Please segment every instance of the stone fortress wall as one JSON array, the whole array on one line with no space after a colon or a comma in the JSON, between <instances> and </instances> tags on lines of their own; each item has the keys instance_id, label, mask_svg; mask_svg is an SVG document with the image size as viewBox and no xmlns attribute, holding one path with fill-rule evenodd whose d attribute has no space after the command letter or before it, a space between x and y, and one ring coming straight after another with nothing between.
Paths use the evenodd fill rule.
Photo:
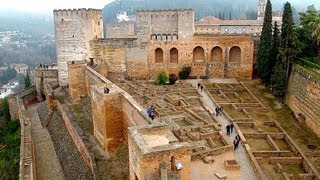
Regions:
<instances>
[{"instance_id":1,"label":"stone fortress wall","mask_svg":"<svg viewBox=\"0 0 320 180\"><path fill-rule=\"evenodd\" d=\"M86 61L81 61L79 62L69 63L68 66L70 78L70 95L73 101L78 100L82 97L87 95L91 97L92 114L94 129L94 136L102 147L107 151L112 152L122 141L127 139L128 132L127 131L128 128L136 125L144 125L151 124L149 118L145 115L144 110L130 95L87 65ZM110 88L110 93L107 94L103 92L105 87Z\"/></svg>"},{"instance_id":2,"label":"stone fortress wall","mask_svg":"<svg viewBox=\"0 0 320 180\"><path fill-rule=\"evenodd\" d=\"M91 53L89 47L89 41L94 39L103 38L103 32L102 9L64 9L62 10L54 10L54 19L55 31L56 43L57 61L59 73L59 81L60 85L66 85L68 82L67 61L76 61L91 58Z\"/></svg>"},{"instance_id":3,"label":"stone fortress wall","mask_svg":"<svg viewBox=\"0 0 320 180\"><path fill-rule=\"evenodd\" d=\"M192 9L180 9L178 10L165 10L143 11L137 11L136 16L137 21L136 24L137 28L136 33L137 33L138 41L144 42L148 42L152 35L157 35L157 39L162 39L162 41L170 41L173 39L168 39L168 36L176 36L182 40L190 40L194 33L194 24L195 14Z\"/></svg>"},{"instance_id":4,"label":"stone fortress wall","mask_svg":"<svg viewBox=\"0 0 320 180\"><path fill-rule=\"evenodd\" d=\"M300 67L294 66L292 70L288 85L288 93L286 99L286 103L293 111L298 120L304 123L314 132L320 137L320 128L319 130L320 122L320 83L319 79L308 73Z\"/></svg>"},{"instance_id":5,"label":"stone fortress wall","mask_svg":"<svg viewBox=\"0 0 320 180\"><path fill-rule=\"evenodd\" d=\"M145 10L137 11L135 21L121 22L112 23L107 25L107 31L105 39L103 35L102 14L102 10L90 9L80 9L78 10L54 10L58 67L59 71L59 85L66 85L68 81L67 62L85 60L91 62L100 73L106 75L111 79L135 78L140 79L152 79L156 72L163 71L170 73L177 73L184 66L192 66L192 76L223 77L232 77L237 76L245 78L251 78L254 61L256 45L252 39L259 36L262 28L262 20L222 20L212 17L208 17L195 22L195 12L191 9L155 10ZM233 54L231 50L236 50L235 59L230 57ZM233 59L236 63L228 61ZM220 61L220 64L212 60ZM257 6L262 10L264 7Z\"/></svg>"},{"instance_id":6,"label":"stone fortress wall","mask_svg":"<svg viewBox=\"0 0 320 180\"><path fill-rule=\"evenodd\" d=\"M127 22L123 21L125 22L118 22L110 23L106 25L106 37L111 38L132 38L136 37L135 32L135 23L133 22Z\"/></svg>"}]
</instances>

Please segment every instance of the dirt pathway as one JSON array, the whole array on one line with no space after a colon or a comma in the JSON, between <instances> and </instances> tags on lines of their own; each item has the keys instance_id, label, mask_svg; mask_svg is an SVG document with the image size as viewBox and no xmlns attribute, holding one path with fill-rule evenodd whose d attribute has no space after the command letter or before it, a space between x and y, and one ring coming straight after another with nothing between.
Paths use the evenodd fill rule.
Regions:
<instances>
[{"instance_id":1,"label":"dirt pathway","mask_svg":"<svg viewBox=\"0 0 320 180\"><path fill-rule=\"evenodd\" d=\"M40 121L37 111L37 109L38 105L33 105L35 106L30 107L27 111L28 116L32 122L32 134L34 142L35 151L36 167L36 175L37 179L48 179L61 180L65 179L59 160L57 156L53 145L52 140L47 129L43 128Z\"/></svg>"},{"instance_id":2,"label":"dirt pathway","mask_svg":"<svg viewBox=\"0 0 320 180\"><path fill-rule=\"evenodd\" d=\"M240 165L240 172L244 180L253 180L257 179L256 174L255 176L254 170L250 163L250 161L246 153L246 151L242 145L239 145L239 147L234 153L235 158ZM205 106L209 107L212 112L215 112L215 107L216 107L214 103L209 96L205 91L201 92L199 91ZM229 122L224 116L219 116L215 118L219 121L218 122L222 124L222 130L225 134L226 133L226 129L225 128ZM236 130L234 129L232 134L231 135L227 140L232 144L234 139L237 134ZM193 85L193 86L197 88L197 84L200 80L189 80L187 81Z\"/></svg>"}]
</instances>

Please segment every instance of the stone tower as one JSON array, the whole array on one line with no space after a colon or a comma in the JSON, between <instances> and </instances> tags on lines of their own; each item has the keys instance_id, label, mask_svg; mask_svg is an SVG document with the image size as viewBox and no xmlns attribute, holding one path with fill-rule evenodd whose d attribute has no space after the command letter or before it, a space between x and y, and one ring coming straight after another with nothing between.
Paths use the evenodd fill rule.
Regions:
<instances>
[{"instance_id":1,"label":"stone tower","mask_svg":"<svg viewBox=\"0 0 320 180\"><path fill-rule=\"evenodd\" d=\"M59 86L68 84L68 76L67 61L76 61L87 60L92 57L90 50L90 41L99 38L103 38L103 30L102 9L67 9L69 10L64 9L62 10L54 10L54 20L55 30L56 46L57 60L59 79Z\"/></svg>"},{"instance_id":2,"label":"stone tower","mask_svg":"<svg viewBox=\"0 0 320 180\"><path fill-rule=\"evenodd\" d=\"M265 11L266 7L266 0L259 0L258 7L258 13L257 20L263 20L264 18Z\"/></svg>"}]
</instances>

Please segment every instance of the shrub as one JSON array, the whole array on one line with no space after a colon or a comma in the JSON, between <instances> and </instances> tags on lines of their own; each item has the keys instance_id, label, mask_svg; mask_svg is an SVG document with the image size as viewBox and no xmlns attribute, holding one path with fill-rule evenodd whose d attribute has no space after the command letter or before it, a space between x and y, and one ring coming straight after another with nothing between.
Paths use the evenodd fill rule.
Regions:
<instances>
[{"instance_id":1,"label":"shrub","mask_svg":"<svg viewBox=\"0 0 320 180\"><path fill-rule=\"evenodd\" d=\"M174 85L177 80L178 80L177 76L173 73L172 72L169 76L169 83L170 85Z\"/></svg>"},{"instance_id":2,"label":"shrub","mask_svg":"<svg viewBox=\"0 0 320 180\"><path fill-rule=\"evenodd\" d=\"M305 59L300 59L299 64L300 64L305 67L308 68L318 70L320 70L320 65L316 63L314 63Z\"/></svg>"},{"instance_id":3,"label":"shrub","mask_svg":"<svg viewBox=\"0 0 320 180\"><path fill-rule=\"evenodd\" d=\"M160 72L157 76L157 77L156 81L158 85L165 85L167 83L168 79L168 77L166 73L164 72Z\"/></svg>"},{"instance_id":4,"label":"shrub","mask_svg":"<svg viewBox=\"0 0 320 180\"><path fill-rule=\"evenodd\" d=\"M179 75L180 79L187 79L189 76L191 71L191 67L189 65L188 67L184 67L180 70Z\"/></svg>"}]
</instances>

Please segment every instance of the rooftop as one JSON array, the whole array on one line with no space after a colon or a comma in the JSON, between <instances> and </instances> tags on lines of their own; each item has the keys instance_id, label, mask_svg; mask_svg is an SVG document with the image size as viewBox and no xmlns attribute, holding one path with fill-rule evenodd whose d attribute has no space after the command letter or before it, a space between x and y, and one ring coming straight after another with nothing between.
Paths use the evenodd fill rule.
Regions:
<instances>
[{"instance_id":1,"label":"rooftop","mask_svg":"<svg viewBox=\"0 0 320 180\"><path fill-rule=\"evenodd\" d=\"M137 145L143 154L146 154L156 152L167 151L177 149L185 148L189 148L190 147L189 143L185 142L180 143L173 133L170 130L167 125L163 124L158 124L156 125L149 125L129 128L129 132L134 141Z\"/></svg>"}]
</instances>

